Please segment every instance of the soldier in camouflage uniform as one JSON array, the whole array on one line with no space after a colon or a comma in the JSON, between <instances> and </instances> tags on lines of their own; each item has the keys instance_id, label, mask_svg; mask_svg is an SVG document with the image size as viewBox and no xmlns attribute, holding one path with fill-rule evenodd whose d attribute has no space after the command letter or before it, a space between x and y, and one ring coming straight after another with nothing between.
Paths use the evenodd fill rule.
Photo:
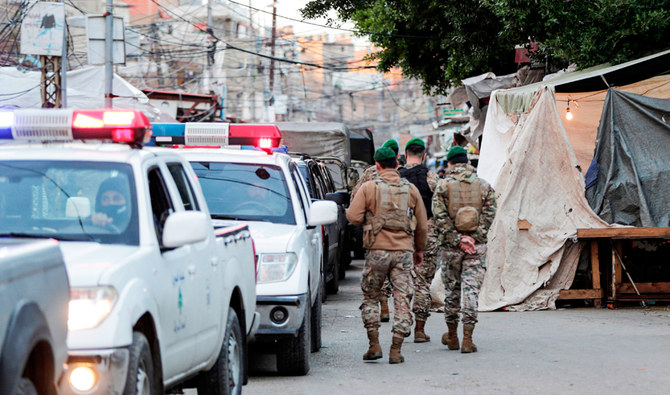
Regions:
<instances>
[{"instance_id":1,"label":"soldier in camouflage uniform","mask_svg":"<svg viewBox=\"0 0 670 395\"><path fill-rule=\"evenodd\" d=\"M382 287L382 293L380 300L381 311L380 316L381 322L389 322L390 318L390 314L388 304L388 300L392 295L392 288L387 278ZM371 166L365 169L363 173L352 190L351 195L351 199L352 201L360 188L365 182L373 180L378 176L376 165L375 166ZM389 139L381 146L391 148L397 156L399 152L399 146L395 139Z\"/></svg>"},{"instance_id":2,"label":"soldier in camouflage uniform","mask_svg":"<svg viewBox=\"0 0 670 395\"><path fill-rule=\"evenodd\" d=\"M477 352L477 347L472 341L472 335L477 319L478 297L486 269L485 263L487 234L495 216L496 206L495 192L490 185L476 176L476 169L469 165L466 150L459 146L450 148L447 158L449 164L444 178L439 181L433 199L432 209L436 234L443 252L442 259L442 279L446 288L445 305L445 320L449 331L442 335L442 342L451 350L459 350L457 331L459 312L462 313L463 331L464 338L460 348L462 353ZM461 289L463 294L461 301Z\"/></svg>"},{"instance_id":3,"label":"soldier in camouflage uniform","mask_svg":"<svg viewBox=\"0 0 670 395\"><path fill-rule=\"evenodd\" d=\"M433 193L437 184L438 176L423 164L426 154L425 142L417 137L407 141L405 148L406 165L398 169L400 176L405 178L418 188L427 211L428 223L428 237L426 247L424 251L424 259L422 263L414 266L413 275L415 294L413 309L416 326L414 333L414 343L421 343L430 341L430 337L426 334L424 329L426 320L430 315L429 311L431 306L430 285L434 277L438 260L438 250L437 239L431 235L434 227L431 208Z\"/></svg>"},{"instance_id":4,"label":"soldier in camouflage uniform","mask_svg":"<svg viewBox=\"0 0 670 395\"><path fill-rule=\"evenodd\" d=\"M363 293L363 302L360 307L363 321L369 340L369 350L363 355L363 360L375 360L382 357L378 331L380 326L379 309L379 300L384 279L389 278L393 289L394 309L393 335L389 358L389 364L405 362L401 352L402 342L411 332L412 320L410 309L410 303L413 291L413 284L410 272L413 264L422 261L422 251L426 243L427 221L425 208L419 192L415 186L400 177L396 169L397 165L396 153L388 147L381 147L374 155L379 176L375 180L364 183L352 201L346 214L349 221L356 225L364 225L364 243L367 250L365 266L361 281L361 286Z\"/></svg>"}]
</instances>

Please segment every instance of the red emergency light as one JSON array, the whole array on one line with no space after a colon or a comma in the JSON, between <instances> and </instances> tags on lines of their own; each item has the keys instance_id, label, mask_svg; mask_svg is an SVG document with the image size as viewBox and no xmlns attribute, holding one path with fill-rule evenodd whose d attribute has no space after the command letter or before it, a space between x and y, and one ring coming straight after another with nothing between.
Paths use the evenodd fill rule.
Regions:
<instances>
[{"instance_id":1,"label":"red emergency light","mask_svg":"<svg viewBox=\"0 0 670 395\"><path fill-rule=\"evenodd\" d=\"M245 145L258 147L267 150L278 147L281 139L281 134L276 125L248 124L230 124L229 129L229 145Z\"/></svg>"},{"instance_id":2,"label":"red emergency light","mask_svg":"<svg viewBox=\"0 0 670 395\"><path fill-rule=\"evenodd\" d=\"M148 119L141 111L132 110L108 109L106 110L74 110L72 117L72 135L74 139L110 139L115 142L134 144L138 145L147 141L151 134L151 125Z\"/></svg>"},{"instance_id":3,"label":"red emergency light","mask_svg":"<svg viewBox=\"0 0 670 395\"><path fill-rule=\"evenodd\" d=\"M148 140L151 135L151 124L145 115L140 111L115 109L101 110L45 109L17 109L10 113L0 113L0 139L8 139L20 141L42 141L107 140L138 145Z\"/></svg>"}]
</instances>

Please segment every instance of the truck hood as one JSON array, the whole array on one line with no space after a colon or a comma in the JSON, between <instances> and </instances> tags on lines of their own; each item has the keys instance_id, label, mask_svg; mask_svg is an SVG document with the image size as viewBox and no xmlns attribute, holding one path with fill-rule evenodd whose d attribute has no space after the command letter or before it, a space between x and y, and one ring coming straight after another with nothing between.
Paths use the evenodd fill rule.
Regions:
<instances>
[{"instance_id":1,"label":"truck hood","mask_svg":"<svg viewBox=\"0 0 670 395\"><path fill-rule=\"evenodd\" d=\"M251 234L255 244L256 253L280 253L288 251L292 251L295 249L291 246L291 242L297 230L296 225L278 224L267 222L246 222L222 220L214 220L214 227L232 226L244 223L248 224Z\"/></svg>"},{"instance_id":2,"label":"truck hood","mask_svg":"<svg viewBox=\"0 0 670 395\"><path fill-rule=\"evenodd\" d=\"M129 246L114 244L103 244L92 242L59 242L67 269L71 287L84 286L93 286L98 285L101 277L105 272L113 266L128 259L131 255L139 251L140 246Z\"/></svg>"}]
</instances>

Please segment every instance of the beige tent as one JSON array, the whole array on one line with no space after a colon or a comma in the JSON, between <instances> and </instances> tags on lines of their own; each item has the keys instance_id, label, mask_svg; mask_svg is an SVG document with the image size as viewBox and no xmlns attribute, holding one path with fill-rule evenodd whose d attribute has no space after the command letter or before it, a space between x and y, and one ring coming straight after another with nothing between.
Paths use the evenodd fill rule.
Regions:
<instances>
[{"instance_id":1,"label":"beige tent","mask_svg":"<svg viewBox=\"0 0 670 395\"><path fill-rule=\"evenodd\" d=\"M652 56L612 67L601 66L561 76L557 79L513 89L496 91L491 97L483 137L478 174L492 184L499 195L499 211L489 234L489 248L487 258L487 272L480 296L480 310L487 311L507 306L513 310L552 308L560 290L570 288L582 246L576 242L576 228L609 227L591 210L584 196L584 175L592 159L596 136L608 85L624 81L626 85L616 86L620 90L660 98L670 98L670 74L647 78L650 73L663 73L669 66L670 50ZM519 230L518 220L527 220L532 226L527 230ZM568 121L565 116L568 104L574 119ZM580 85L590 90L579 92ZM605 89L596 90L599 84Z\"/></svg>"}]
</instances>

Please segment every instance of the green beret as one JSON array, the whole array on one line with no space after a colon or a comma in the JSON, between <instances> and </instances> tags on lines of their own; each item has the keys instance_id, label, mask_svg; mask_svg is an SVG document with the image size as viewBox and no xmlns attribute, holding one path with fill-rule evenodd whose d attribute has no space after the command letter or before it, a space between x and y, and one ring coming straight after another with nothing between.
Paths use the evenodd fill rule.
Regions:
<instances>
[{"instance_id":1,"label":"green beret","mask_svg":"<svg viewBox=\"0 0 670 395\"><path fill-rule=\"evenodd\" d=\"M389 147L381 147L375 151L374 157L374 161L379 162L390 159L395 159L396 157L396 153Z\"/></svg>"},{"instance_id":2,"label":"green beret","mask_svg":"<svg viewBox=\"0 0 670 395\"><path fill-rule=\"evenodd\" d=\"M422 139L418 138L412 138L406 143L405 150L411 145L418 145L425 148L425 143Z\"/></svg>"},{"instance_id":3,"label":"green beret","mask_svg":"<svg viewBox=\"0 0 670 395\"><path fill-rule=\"evenodd\" d=\"M385 147L390 148L394 151L397 156L399 149L399 147L397 141L394 139L390 139L383 143L382 147Z\"/></svg>"},{"instance_id":4,"label":"green beret","mask_svg":"<svg viewBox=\"0 0 670 395\"><path fill-rule=\"evenodd\" d=\"M467 155L467 151L463 147L459 146L453 146L449 151L447 155L447 161L448 161L455 156L463 154Z\"/></svg>"}]
</instances>

